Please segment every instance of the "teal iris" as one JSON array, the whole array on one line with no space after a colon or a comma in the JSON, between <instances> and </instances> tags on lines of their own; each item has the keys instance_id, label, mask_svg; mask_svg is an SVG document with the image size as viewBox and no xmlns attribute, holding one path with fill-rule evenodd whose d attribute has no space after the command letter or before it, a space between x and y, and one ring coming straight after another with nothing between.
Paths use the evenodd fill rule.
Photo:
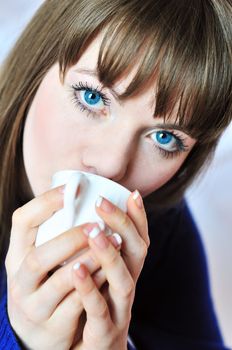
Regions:
<instances>
[{"instance_id":1,"label":"teal iris","mask_svg":"<svg viewBox=\"0 0 232 350\"><path fill-rule=\"evenodd\" d=\"M101 97L98 93L91 91L87 90L84 95L85 101L90 105L94 105L98 103L100 101Z\"/></svg>"},{"instance_id":2,"label":"teal iris","mask_svg":"<svg viewBox=\"0 0 232 350\"><path fill-rule=\"evenodd\" d=\"M165 145L171 142L173 138L173 135L169 133L161 131L160 131L156 133L156 140L161 144Z\"/></svg>"}]
</instances>

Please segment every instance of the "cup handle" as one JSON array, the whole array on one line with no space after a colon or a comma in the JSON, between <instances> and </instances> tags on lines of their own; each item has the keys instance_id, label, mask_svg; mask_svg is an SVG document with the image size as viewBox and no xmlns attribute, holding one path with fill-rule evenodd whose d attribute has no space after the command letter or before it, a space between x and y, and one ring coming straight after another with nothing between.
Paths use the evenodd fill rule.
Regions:
<instances>
[{"instance_id":1,"label":"cup handle","mask_svg":"<svg viewBox=\"0 0 232 350\"><path fill-rule=\"evenodd\" d=\"M75 206L76 192L79 185L80 187L83 178L83 174L73 174L67 183L65 187L64 194L64 211L65 221L67 222L67 226L70 228L73 226L75 218Z\"/></svg>"}]
</instances>

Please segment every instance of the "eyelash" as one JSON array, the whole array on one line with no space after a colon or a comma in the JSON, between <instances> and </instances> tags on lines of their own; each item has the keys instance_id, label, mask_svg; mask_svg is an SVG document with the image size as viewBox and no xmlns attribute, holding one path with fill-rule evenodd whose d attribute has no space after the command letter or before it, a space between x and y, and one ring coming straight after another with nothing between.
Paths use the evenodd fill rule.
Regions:
<instances>
[{"instance_id":1,"label":"eyelash","mask_svg":"<svg viewBox=\"0 0 232 350\"><path fill-rule=\"evenodd\" d=\"M78 82L78 84L76 84L72 85L73 95L73 102L77 105L81 112L87 112L87 116L90 117L96 118L99 117L99 112L96 112L91 109L87 106L82 103L76 94L77 91L91 91L91 92L99 94L103 102L104 106L109 106L111 101L110 100L102 91L102 90L97 87L95 88L87 83L86 81L84 85L82 82Z\"/></svg>"},{"instance_id":2,"label":"eyelash","mask_svg":"<svg viewBox=\"0 0 232 350\"><path fill-rule=\"evenodd\" d=\"M72 100L76 106L80 109L81 112L85 112L87 113L87 117L98 118L99 118L99 112L96 112L91 109L80 101L80 100L76 94L77 91L91 91L91 92L99 94L103 102L104 106L110 106L111 101L110 100L102 91L103 90L98 88L100 87L94 87L86 82L85 83L81 82L78 82L78 84L71 85L72 89ZM156 144L154 142L153 146L160 154L163 158L167 159L171 159L176 157L182 153L183 152L187 152L188 148L185 143L185 138L181 135L180 135L173 131L159 130L156 132L161 131L166 132L173 136L175 138L177 145L177 150L173 151L169 151L164 149L160 147Z\"/></svg>"},{"instance_id":3,"label":"eyelash","mask_svg":"<svg viewBox=\"0 0 232 350\"><path fill-rule=\"evenodd\" d=\"M173 131L159 130L157 130L157 132L162 131L167 133L171 135L175 138L177 145L178 148L174 151L169 151L164 149L160 147L156 144L154 142L153 147L157 150L158 150L162 157L166 159L172 159L178 156L183 152L184 152L188 151L188 147L186 144L186 139L181 135L180 135Z\"/></svg>"}]
</instances>

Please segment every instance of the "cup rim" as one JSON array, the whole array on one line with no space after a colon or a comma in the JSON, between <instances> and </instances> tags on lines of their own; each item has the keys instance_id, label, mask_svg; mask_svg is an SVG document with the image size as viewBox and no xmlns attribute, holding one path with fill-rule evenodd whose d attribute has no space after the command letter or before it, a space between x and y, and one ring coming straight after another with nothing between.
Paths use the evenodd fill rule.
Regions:
<instances>
[{"instance_id":1,"label":"cup rim","mask_svg":"<svg viewBox=\"0 0 232 350\"><path fill-rule=\"evenodd\" d=\"M96 174L92 174L92 173L79 170L67 169L63 169L65 170L60 170L54 173L52 177L52 182L56 181L54 180L58 178L59 178L60 175L66 173L70 174L70 176L75 173L80 173L88 177L92 177L96 178L96 177L100 179L104 178L106 181L107 182L112 183L120 188L124 189L125 190L129 192L127 193L131 193L132 192L125 187L118 183L114 181L104 177Z\"/></svg>"}]
</instances>

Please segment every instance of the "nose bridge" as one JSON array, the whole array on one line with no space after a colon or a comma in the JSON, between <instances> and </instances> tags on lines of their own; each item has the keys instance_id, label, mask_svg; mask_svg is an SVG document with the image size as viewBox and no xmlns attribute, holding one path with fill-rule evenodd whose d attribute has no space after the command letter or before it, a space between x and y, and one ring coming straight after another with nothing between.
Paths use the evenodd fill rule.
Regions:
<instances>
[{"instance_id":1,"label":"nose bridge","mask_svg":"<svg viewBox=\"0 0 232 350\"><path fill-rule=\"evenodd\" d=\"M85 166L89 167L94 168L96 173L100 175L111 179L115 181L119 181L125 174L128 166L132 158L132 156L135 150L134 147L135 142L134 137L132 132L127 126L121 127L123 126L113 128L109 131L104 129L98 134L96 139L93 138L91 143L89 143L85 150L83 157L83 162Z\"/></svg>"}]
</instances>

